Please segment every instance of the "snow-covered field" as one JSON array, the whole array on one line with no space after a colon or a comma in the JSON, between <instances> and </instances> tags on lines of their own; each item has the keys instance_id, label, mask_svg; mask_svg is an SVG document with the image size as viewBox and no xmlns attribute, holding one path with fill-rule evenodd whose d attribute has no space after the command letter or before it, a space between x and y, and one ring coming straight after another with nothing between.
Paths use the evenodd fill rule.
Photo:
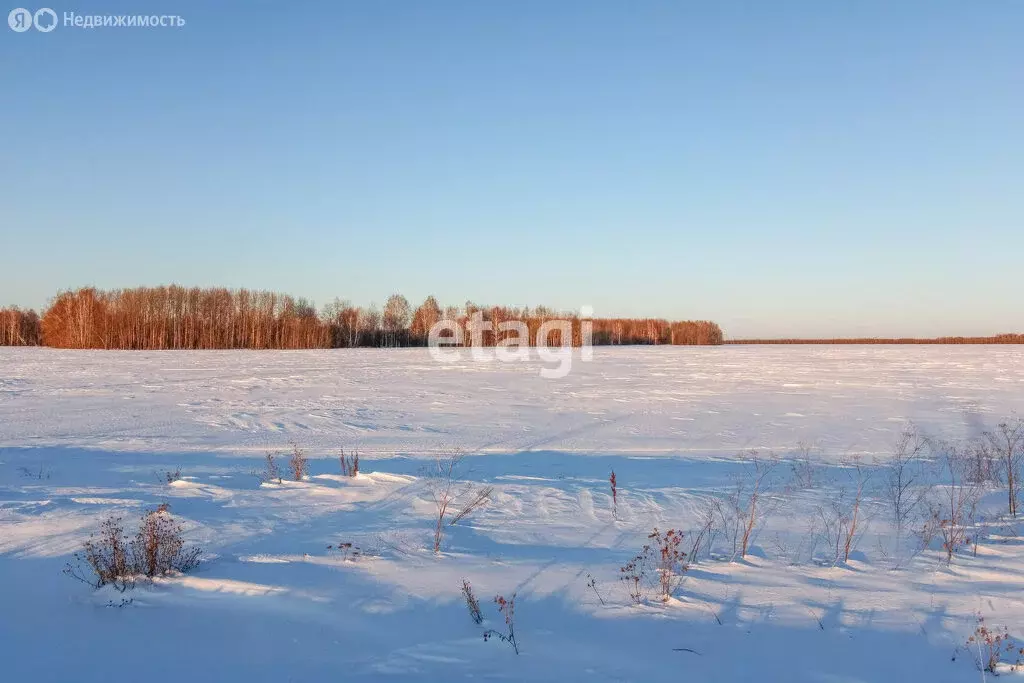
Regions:
<instances>
[{"instance_id":1,"label":"snow-covered field","mask_svg":"<svg viewBox=\"0 0 1024 683\"><path fill-rule=\"evenodd\" d=\"M1017 347L752 346L748 347L599 349L562 380L539 377L541 362L436 364L423 350L270 352L85 352L0 348L0 670L3 680L316 681L332 679L449 680L970 681L982 679L964 645L981 612L987 623L1024 636L1024 546L1015 526L997 518L1006 501L995 488L981 500L987 534L975 553L962 551L947 568L938 549L916 552L914 533L896 538L884 498L886 458L909 420L934 437L965 440L1024 410L1024 352ZM734 558L726 532L689 570L672 600L632 605L619 569L639 551L654 527L683 529L691 539L710 501L725 500L750 470L749 450L779 456L764 493L765 516L746 559ZM130 522L164 501L205 554L195 573L141 584L123 595L108 587L95 592L61 573L73 554L112 512ZM440 554L431 552L434 508L424 467L457 447L467 453L459 469L466 486L494 486L491 503L447 531ZM863 529L849 563L830 559L820 519L824 510L851 492L854 459L869 472ZM262 483L256 476L268 451L282 452L295 443L312 459L306 480ZM491 597L516 593L515 626L522 654L481 632L505 627ZM799 443L814 445L811 486L794 481L792 463ZM475 587L486 621L474 625L459 594L463 577ZM340 448L361 452L360 476L342 477L337 456ZM329 548L342 542L362 549L354 559ZM608 479L614 469L619 489L615 514ZM168 485L162 473L178 468L184 478Z\"/></svg>"}]
</instances>

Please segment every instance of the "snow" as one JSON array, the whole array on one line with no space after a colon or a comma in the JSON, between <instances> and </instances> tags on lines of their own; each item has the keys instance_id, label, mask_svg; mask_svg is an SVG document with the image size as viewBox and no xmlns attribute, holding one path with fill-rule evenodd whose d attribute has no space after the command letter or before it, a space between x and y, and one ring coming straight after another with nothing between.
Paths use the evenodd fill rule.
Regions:
<instances>
[{"instance_id":1,"label":"snow","mask_svg":"<svg viewBox=\"0 0 1024 683\"><path fill-rule=\"evenodd\" d=\"M440 364L415 349L272 352L87 352L0 348L0 655L4 680L112 681L112 671L159 681L463 680L547 680L980 681L965 643L980 611L988 623L1024 636L1024 545L1015 525L995 520L1004 496L994 489L982 502L992 528L975 555L963 553L947 568L936 549L912 554L913 537L896 539L880 497L881 474L876 472L866 510L867 528L848 564L825 562L812 528L819 510L849 485L851 456L870 464L887 454L909 419L934 436L965 439L1024 409L1024 352L1013 346L743 346L706 348L598 348L589 364L577 358L565 379L542 378L543 361ZM639 551L652 527L694 529L708 499L724 496L748 467L741 453L753 449L792 458L799 443L814 444L820 484L809 490L786 489L787 462L780 463L765 522L748 557L731 562L721 537L715 555L693 565L673 601L631 605L619 580L619 568ZM129 521L165 501L205 558L194 574L160 579L122 594L108 587L96 592L60 573L73 554L112 512ZM491 504L448 530L441 555L431 553L433 504L424 474L432 456L464 448L463 479L495 487ZM516 631L523 654L494 639L485 643L459 595L462 577L473 583L489 628L505 626L490 598L516 592ZM295 442L311 459L304 481L260 482L266 451L284 453ZM337 459L340 447L360 452L360 476L342 477ZM614 468L620 489L615 515L607 478ZM355 557L327 549L345 541L361 549ZM168 485L163 472L179 468L183 478Z\"/></svg>"}]
</instances>

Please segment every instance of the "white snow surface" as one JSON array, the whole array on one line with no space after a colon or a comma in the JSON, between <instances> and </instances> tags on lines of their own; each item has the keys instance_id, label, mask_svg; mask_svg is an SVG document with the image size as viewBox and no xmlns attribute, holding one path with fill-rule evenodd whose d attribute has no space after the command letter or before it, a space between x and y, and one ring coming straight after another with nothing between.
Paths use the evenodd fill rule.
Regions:
<instances>
[{"instance_id":1,"label":"white snow surface","mask_svg":"<svg viewBox=\"0 0 1024 683\"><path fill-rule=\"evenodd\" d=\"M1005 495L994 486L982 500L986 530L976 553L961 551L947 568L937 547L914 550L914 534L895 535L884 500L884 459L909 420L934 438L969 439L1024 410L1024 351L1014 346L731 346L708 348L599 348L561 380L539 377L542 361L438 364L423 349L273 352L90 352L0 348L0 679L15 681L320 681L324 680L873 681L981 681L966 640L983 614L986 624L1024 637L1024 545L1016 523L1001 517ZM725 538L691 567L671 601L632 605L619 568L640 550L653 528L695 531L708 500L725 498L748 469L751 449L781 457L764 500L767 514L746 559L732 557ZM144 582L122 595L109 587L95 591L60 572L105 518L116 513L130 523L163 501L184 525L188 542L203 546L203 562L194 573ZM491 503L447 531L441 554L431 552L433 504L422 473L433 457L455 448L467 452L460 471L466 486L494 486ZM863 534L849 563L827 561L816 520L824 507L849 495L853 458L872 469ZM295 443L311 458L306 479L262 484L255 475L268 451L283 452ZM484 643L482 629L506 627L490 598L516 593L515 628L522 654L494 639ZM789 461L800 443L814 445L815 486L793 486ZM473 583L487 621L473 624L459 593L463 577ZM337 457L340 448L361 453L359 477L342 477ZM354 558L326 548L347 541L361 549ZM615 512L607 477L614 469L619 488ZM180 467L183 478L169 485L162 473Z\"/></svg>"}]
</instances>

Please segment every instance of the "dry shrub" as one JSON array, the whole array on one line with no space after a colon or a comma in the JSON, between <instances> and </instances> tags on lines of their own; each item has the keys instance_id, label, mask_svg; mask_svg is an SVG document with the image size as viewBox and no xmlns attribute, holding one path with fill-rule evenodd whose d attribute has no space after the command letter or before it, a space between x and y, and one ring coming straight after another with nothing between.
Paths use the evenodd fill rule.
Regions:
<instances>
[{"instance_id":1,"label":"dry shrub","mask_svg":"<svg viewBox=\"0 0 1024 683\"><path fill-rule=\"evenodd\" d=\"M1012 517L1017 517L1018 500L1022 484L1022 466L1024 466L1024 419L1018 418L1013 422L1003 422L998 425L998 429L985 435L987 442L979 451L991 454L991 460L995 462L998 470L1007 488L1008 498L1008 511Z\"/></svg>"},{"instance_id":2,"label":"dry shrub","mask_svg":"<svg viewBox=\"0 0 1024 683\"><path fill-rule=\"evenodd\" d=\"M134 586L134 577L137 573L132 570L129 554L129 543L125 536L121 518L112 516L103 522L98 533L92 534L79 553L75 554L76 567L69 563L64 569L65 573L97 588L107 585L114 585L118 590L123 591ZM83 564L93 571L94 579L88 579L81 570Z\"/></svg>"},{"instance_id":3,"label":"dry shrub","mask_svg":"<svg viewBox=\"0 0 1024 683\"><path fill-rule=\"evenodd\" d=\"M799 442L797 452L790 462L793 487L799 490L807 490L814 489L819 482L821 469L819 463L822 457L821 449L805 442Z\"/></svg>"},{"instance_id":4,"label":"dry shrub","mask_svg":"<svg viewBox=\"0 0 1024 683\"><path fill-rule=\"evenodd\" d=\"M149 577L164 576L174 572L186 573L196 567L201 550L197 547L185 548L182 526L169 514L167 504L161 504L157 509L148 512L143 516L136 537L131 543L131 555L137 572Z\"/></svg>"},{"instance_id":5,"label":"dry shrub","mask_svg":"<svg viewBox=\"0 0 1024 683\"><path fill-rule=\"evenodd\" d=\"M359 456L358 451L353 452L352 454L347 456L342 448L339 459L342 475L348 477L356 477L359 472Z\"/></svg>"},{"instance_id":6,"label":"dry shrub","mask_svg":"<svg viewBox=\"0 0 1024 683\"><path fill-rule=\"evenodd\" d=\"M591 589L594 593L603 607L606 603L603 598L598 588L597 582L595 578L589 573L587 573L587 587Z\"/></svg>"},{"instance_id":7,"label":"dry shrub","mask_svg":"<svg viewBox=\"0 0 1024 683\"><path fill-rule=\"evenodd\" d=\"M302 481L306 475L308 470L308 461L303 450L302 450L294 443L289 458L289 468L295 481Z\"/></svg>"},{"instance_id":8,"label":"dry shrub","mask_svg":"<svg viewBox=\"0 0 1024 683\"><path fill-rule=\"evenodd\" d=\"M506 632L501 632L494 629L489 629L484 632L484 640L487 641L492 636L496 637L500 640L510 645L518 656L519 651L514 629L514 614L516 594L514 592L511 597L507 599L500 595L498 595L493 599L505 621L506 627Z\"/></svg>"},{"instance_id":9,"label":"dry shrub","mask_svg":"<svg viewBox=\"0 0 1024 683\"><path fill-rule=\"evenodd\" d=\"M969 542L971 529L975 524L978 504L983 490L980 484L970 478L970 465L969 448L946 444L943 448L941 463L945 481L928 500L930 519L928 526L941 537L943 550L946 554L946 563L950 564L954 555Z\"/></svg>"},{"instance_id":10,"label":"dry shrub","mask_svg":"<svg viewBox=\"0 0 1024 683\"><path fill-rule=\"evenodd\" d=\"M111 584L121 591L134 587L135 581L140 576L151 578L178 573L188 573L198 565L201 549L197 547L185 547L182 527L170 514L165 503L143 514L138 530L132 539L127 537L120 517L111 517L104 521L99 532L91 536L80 552L75 555L76 565L68 564L65 568L65 573L96 588ZM92 575L85 571L86 566Z\"/></svg>"},{"instance_id":11,"label":"dry shrub","mask_svg":"<svg viewBox=\"0 0 1024 683\"><path fill-rule=\"evenodd\" d=\"M645 544L639 553L628 562L620 568L620 580L626 588L630 600L635 604L642 604L646 599L646 592L652 560L652 550L650 546Z\"/></svg>"},{"instance_id":12,"label":"dry shrub","mask_svg":"<svg viewBox=\"0 0 1024 683\"><path fill-rule=\"evenodd\" d=\"M841 486L827 506L818 506L818 513L822 526L823 535L832 555L832 564L849 562L850 555L864 531L862 509L864 502L866 487L872 474L857 457L844 464L850 478L851 487Z\"/></svg>"},{"instance_id":13,"label":"dry shrub","mask_svg":"<svg viewBox=\"0 0 1024 683\"><path fill-rule=\"evenodd\" d=\"M907 523L929 493L930 487L924 482L927 466L928 442L914 424L908 424L901 433L893 451L885 466L887 471L884 489L885 496L892 509L893 520L899 537L905 528Z\"/></svg>"},{"instance_id":14,"label":"dry shrub","mask_svg":"<svg viewBox=\"0 0 1024 683\"><path fill-rule=\"evenodd\" d=\"M998 665L1005 659L1010 672L1016 672L1024 663L1024 649L1015 644L1009 635L1006 627L1000 628L990 628L985 623L984 617L979 614L977 618L977 626L974 633L966 640L965 647L972 655L979 670L998 676Z\"/></svg>"},{"instance_id":15,"label":"dry shrub","mask_svg":"<svg viewBox=\"0 0 1024 683\"><path fill-rule=\"evenodd\" d=\"M717 531L716 526L716 518L721 502L712 498L706 501L701 510L699 520L701 526L690 533L689 550L687 560L687 564L699 562L701 553L708 553L713 546Z\"/></svg>"},{"instance_id":16,"label":"dry shrub","mask_svg":"<svg viewBox=\"0 0 1024 683\"><path fill-rule=\"evenodd\" d=\"M609 479L613 505L613 518L617 520L617 494L618 490L617 485L617 478L614 470L612 470Z\"/></svg>"},{"instance_id":17,"label":"dry shrub","mask_svg":"<svg viewBox=\"0 0 1024 683\"><path fill-rule=\"evenodd\" d=\"M171 484L182 479L181 467L177 467L172 470L165 470L160 477L162 481L168 484Z\"/></svg>"},{"instance_id":18,"label":"dry shrub","mask_svg":"<svg viewBox=\"0 0 1024 683\"><path fill-rule=\"evenodd\" d=\"M683 539L683 533L674 529L667 530L663 535L656 527L648 537L653 543L656 553L658 584L661 600L666 603L679 586L688 567L685 561L686 553L681 550L681 543Z\"/></svg>"},{"instance_id":19,"label":"dry shrub","mask_svg":"<svg viewBox=\"0 0 1024 683\"><path fill-rule=\"evenodd\" d=\"M263 471L253 470L252 475L259 479L261 483L282 483L281 471L274 454L267 452L265 458L265 463Z\"/></svg>"},{"instance_id":20,"label":"dry shrub","mask_svg":"<svg viewBox=\"0 0 1024 683\"><path fill-rule=\"evenodd\" d=\"M466 605L470 615L475 624L481 624L483 620L482 612L478 601L473 591L470 583L464 578L462 581L461 591Z\"/></svg>"},{"instance_id":21,"label":"dry shrub","mask_svg":"<svg viewBox=\"0 0 1024 683\"><path fill-rule=\"evenodd\" d=\"M458 468L464 456L464 452L456 449L436 456L434 463L423 470L425 486L434 504L436 514L434 528L433 549L435 553L439 553L444 535L445 526L452 526L487 504L490 500L493 493L493 487L489 486L476 487L470 483L461 483L458 476Z\"/></svg>"},{"instance_id":22,"label":"dry shrub","mask_svg":"<svg viewBox=\"0 0 1024 683\"><path fill-rule=\"evenodd\" d=\"M340 542L336 545L327 545L327 551L336 551L341 557L343 562L346 562L350 560L354 561L362 555L362 551L358 546L354 546L352 542Z\"/></svg>"},{"instance_id":23,"label":"dry shrub","mask_svg":"<svg viewBox=\"0 0 1024 683\"><path fill-rule=\"evenodd\" d=\"M768 513L770 508L764 504L763 498L771 492L773 482L771 476L778 461L772 453L765 457L754 451L747 453L748 462L744 469L735 478L733 489L717 509L721 519L721 527L731 543L733 560L737 556L744 558L748 553L752 540Z\"/></svg>"},{"instance_id":24,"label":"dry shrub","mask_svg":"<svg viewBox=\"0 0 1024 683\"><path fill-rule=\"evenodd\" d=\"M639 553L620 568L620 580L626 588L629 599L634 605L646 602L648 587L656 586L661 600L667 602L681 583L684 575L689 567L686 561L687 554L682 550L683 533L675 529L671 529L663 533L656 528L648 536L648 540L652 542L644 545ZM652 581L652 569L657 578Z\"/></svg>"}]
</instances>

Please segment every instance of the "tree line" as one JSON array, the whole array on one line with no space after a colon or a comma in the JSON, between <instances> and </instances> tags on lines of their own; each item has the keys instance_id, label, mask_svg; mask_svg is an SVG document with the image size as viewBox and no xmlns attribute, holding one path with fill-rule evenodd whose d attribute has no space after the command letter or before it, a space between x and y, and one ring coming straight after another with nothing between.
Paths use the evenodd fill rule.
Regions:
<instances>
[{"instance_id":1,"label":"tree line","mask_svg":"<svg viewBox=\"0 0 1024 683\"><path fill-rule=\"evenodd\" d=\"M32 310L24 311L16 307L0 309L0 346L32 346L41 344L40 321L36 312Z\"/></svg>"},{"instance_id":2,"label":"tree line","mask_svg":"<svg viewBox=\"0 0 1024 683\"><path fill-rule=\"evenodd\" d=\"M758 339L728 340L723 343L736 345L751 344L856 344L860 345L871 344L912 344L916 345L933 344L951 345L962 344L1024 344L1024 334L1007 333L990 336L947 336L931 338L858 338L804 339L795 338L779 339Z\"/></svg>"},{"instance_id":3,"label":"tree line","mask_svg":"<svg viewBox=\"0 0 1024 683\"><path fill-rule=\"evenodd\" d=\"M530 308L483 306L471 303L443 308L432 295L415 308L400 294L390 296L382 309L372 306L365 308L337 299L319 311L308 300L274 292L218 288L187 288L173 285L103 291L91 287L58 293L42 315L14 308L0 310L0 345L42 345L56 348L142 350L187 349L294 349L426 346L431 328L442 320L466 330L462 345L492 346L522 335L498 326L504 323L517 324L533 344L545 321L569 320L569 340L562 340L556 329L547 340L551 344L583 344L586 323L590 324L594 345L678 344L715 345L724 343L720 326L710 321L670 321L662 319L584 318L541 306ZM477 335L468 333L475 327L482 329Z\"/></svg>"}]
</instances>

